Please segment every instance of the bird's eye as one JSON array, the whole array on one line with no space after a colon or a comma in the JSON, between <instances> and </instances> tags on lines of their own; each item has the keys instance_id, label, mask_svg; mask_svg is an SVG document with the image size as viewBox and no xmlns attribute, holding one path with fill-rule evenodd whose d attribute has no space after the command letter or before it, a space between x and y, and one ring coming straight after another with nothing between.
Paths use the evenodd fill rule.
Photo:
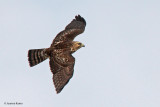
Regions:
<instances>
[{"instance_id":1,"label":"bird's eye","mask_svg":"<svg viewBox=\"0 0 160 107\"><path fill-rule=\"evenodd\" d=\"M81 43L78 43L78 45L81 45Z\"/></svg>"}]
</instances>

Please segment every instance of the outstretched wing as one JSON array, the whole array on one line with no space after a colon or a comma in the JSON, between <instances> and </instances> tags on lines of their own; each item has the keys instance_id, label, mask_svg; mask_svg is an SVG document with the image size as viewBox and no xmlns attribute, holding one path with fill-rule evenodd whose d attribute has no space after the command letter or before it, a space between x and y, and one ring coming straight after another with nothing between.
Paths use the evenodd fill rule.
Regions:
<instances>
[{"instance_id":1,"label":"outstretched wing","mask_svg":"<svg viewBox=\"0 0 160 107\"><path fill-rule=\"evenodd\" d=\"M64 87L69 81L72 76L73 76L74 68L75 58L72 56L68 54L69 55L63 54L57 54L59 55L51 56L50 59L50 67L51 71L53 74L53 80L57 94L58 92L59 94Z\"/></svg>"},{"instance_id":2,"label":"outstretched wing","mask_svg":"<svg viewBox=\"0 0 160 107\"><path fill-rule=\"evenodd\" d=\"M71 23L66 26L65 30L62 31L58 34L57 35L53 41L51 45L51 47L56 45L60 43L66 42L73 41L74 38L78 35L84 32L86 24L86 22L84 18L79 15L74 17L76 18L72 20Z\"/></svg>"}]
</instances>

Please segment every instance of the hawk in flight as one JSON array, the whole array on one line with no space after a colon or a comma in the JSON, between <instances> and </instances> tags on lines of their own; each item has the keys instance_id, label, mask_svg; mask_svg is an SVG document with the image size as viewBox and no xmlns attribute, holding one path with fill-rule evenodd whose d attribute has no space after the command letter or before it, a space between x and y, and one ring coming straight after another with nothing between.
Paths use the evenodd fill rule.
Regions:
<instances>
[{"instance_id":1,"label":"hawk in flight","mask_svg":"<svg viewBox=\"0 0 160 107\"><path fill-rule=\"evenodd\" d=\"M75 58L71 55L75 52L82 47L84 47L84 43L83 45L82 43L77 41L73 41L76 36L84 32L86 24L86 22L84 18L79 15L74 17L76 18L72 20L71 23L66 26L64 30L57 34L50 47L49 48L37 49L32 49L28 51L28 59L30 67L32 67L49 58L49 61L50 69L53 74L53 80L55 88L57 93L60 93L64 87L69 81L73 75L74 70Z\"/></svg>"}]
</instances>

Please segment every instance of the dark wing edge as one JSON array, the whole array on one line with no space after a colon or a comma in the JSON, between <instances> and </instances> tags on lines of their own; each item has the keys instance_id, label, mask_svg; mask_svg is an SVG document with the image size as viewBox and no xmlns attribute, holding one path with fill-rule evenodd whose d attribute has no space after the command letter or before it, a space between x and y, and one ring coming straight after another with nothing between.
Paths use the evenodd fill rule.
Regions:
<instances>
[{"instance_id":1,"label":"dark wing edge","mask_svg":"<svg viewBox=\"0 0 160 107\"><path fill-rule=\"evenodd\" d=\"M85 19L79 15L74 17L76 18L72 20L70 24L67 25L65 29L85 29L86 23Z\"/></svg>"},{"instance_id":2,"label":"dark wing edge","mask_svg":"<svg viewBox=\"0 0 160 107\"><path fill-rule=\"evenodd\" d=\"M50 67L51 71L53 74L53 81L55 88L55 89L57 93L57 94L61 92L62 90L72 77L73 75L74 69L74 65L75 61L72 62L74 63L67 65L69 66L65 66L65 67L55 61L53 57L50 57Z\"/></svg>"},{"instance_id":3,"label":"dark wing edge","mask_svg":"<svg viewBox=\"0 0 160 107\"><path fill-rule=\"evenodd\" d=\"M56 45L60 43L68 42L73 41L74 38L78 35L84 32L86 24L86 22L84 18L79 15L74 17L76 18L72 20L70 24L68 24L65 28L65 30L64 30L57 34L57 35L53 41L51 45L51 47Z\"/></svg>"}]
</instances>

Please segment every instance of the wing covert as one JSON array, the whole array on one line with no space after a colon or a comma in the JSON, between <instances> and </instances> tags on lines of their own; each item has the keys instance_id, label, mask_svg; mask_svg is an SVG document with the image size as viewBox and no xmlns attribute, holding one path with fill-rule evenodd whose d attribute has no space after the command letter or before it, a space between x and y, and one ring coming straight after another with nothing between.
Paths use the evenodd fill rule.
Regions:
<instances>
[{"instance_id":1,"label":"wing covert","mask_svg":"<svg viewBox=\"0 0 160 107\"><path fill-rule=\"evenodd\" d=\"M69 56L63 57L63 54L61 57L60 55L57 59L56 57L58 56L50 57L50 67L51 71L53 74L53 82L57 93L60 93L61 91L64 87L69 81L70 79L73 75L74 70L74 66L75 60L73 56ZM57 60L58 59L60 60Z\"/></svg>"},{"instance_id":2,"label":"wing covert","mask_svg":"<svg viewBox=\"0 0 160 107\"><path fill-rule=\"evenodd\" d=\"M86 24L86 22L84 18L79 15L74 17L76 18L72 20L71 23L68 24L65 28L65 30L64 30L57 34L57 35L53 41L51 45L51 47L60 43L65 42L73 41L74 38L78 35L84 32Z\"/></svg>"}]
</instances>

